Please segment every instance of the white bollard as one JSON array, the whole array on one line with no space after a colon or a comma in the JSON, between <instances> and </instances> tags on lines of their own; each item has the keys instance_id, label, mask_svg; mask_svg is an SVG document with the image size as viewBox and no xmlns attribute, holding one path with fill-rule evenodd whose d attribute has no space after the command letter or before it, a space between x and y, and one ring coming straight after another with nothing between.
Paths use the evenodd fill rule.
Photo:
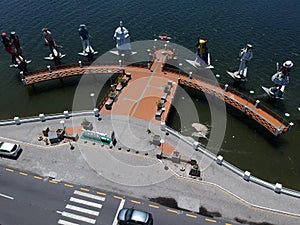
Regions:
<instances>
[{"instance_id":1,"label":"white bollard","mask_svg":"<svg viewBox=\"0 0 300 225\"><path fill-rule=\"evenodd\" d=\"M223 156L219 155L217 157L217 161L216 159L217 164L222 165L223 161Z\"/></svg>"},{"instance_id":2,"label":"white bollard","mask_svg":"<svg viewBox=\"0 0 300 225\"><path fill-rule=\"evenodd\" d=\"M16 125L20 125L21 123L20 118L18 117L14 117L14 120Z\"/></svg>"},{"instance_id":3,"label":"white bollard","mask_svg":"<svg viewBox=\"0 0 300 225\"><path fill-rule=\"evenodd\" d=\"M278 183L276 183L274 187L274 191L277 193L281 193L282 189L282 184Z\"/></svg>"},{"instance_id":4,"label":"white bollard","mask_svg":"<svg viewBox=\"0 0 300 225\"><path fill-rule=\"evenodd\" d=\"M99 109L98 108L94 108L94 111L93 109L95 117L99 117Z\"/></svg>"},{"instance_id":5,"label":"white bollard","mask_svg":"<svg viewBox=\"0 0 300 225\"><path fill-rule=\"evenodd\" d=\"M117 61L119 62L119 67L122 67L122 60Z\"/></svg>"},{"instance_id":6,"label":"white bollard","mask_svg":"<svg viewBox=\"0 0 300 225\"><path fill-rule=\"evenodd\" d=\"M78 61L80 68L82 68L82 61Z\"/></svg>"},{"instance_id":7,"label":"white bollard","mask_svg":"<svg viewBox=\"0 0 300 225\"><path fill-rule=\"evenodd\" d=\"M256 108L257 108L259 103L260 103L260 100L256 100L255 107Z\"/></svg>"},{"instance_id":8,"label":"white bollard","mask_svg":"<svg viewBox=\"0 0 300 225\"><path fill-rule=\"evenodd\" d=\"M166 130L166 125L164 121L162 121L161 124L161 130L164 131Z\"/></svg>"},{"instance_id":9,"label":"white bollard","mask_svg":"<svg viewBox=\"0 0 300 225\"><path fill-rule=\"evenodd\" d=\"M65 118L69 118L70 116L68 111L64 111L63 113L65 117Z\"/></svg>"},{"instance_id":10,"label":"white bollard","mask_svg":"<svg viewBox=\"0 0 300 225\"><path fill-rule=\"evenodd\" d=\"M45 115L42 113L43 114L39 114L39 119L40 117L41 122L43 122L47 119L45 119Z\"/></svg>"},{"instance_id":11,"label":"white bollard","mask_svg":"<svg viewBox=\"0 0 300 225\"><path fill-rule=\"evenodd\" d=\"M245 171L243 178L244 180L249 181L250 179L251 173L249 171Z\"/></svg>"},{"instance_id":12,"label":"white bollard","mask_svg":"<svg viewBox=\"0 0 300 225\"><path fill-rule=\"evenodd\" d=\"M198 145L199 147L199 142L195 141L194 143L193 141L193 147L197 152Z\"/></svg>"}]
</instances>

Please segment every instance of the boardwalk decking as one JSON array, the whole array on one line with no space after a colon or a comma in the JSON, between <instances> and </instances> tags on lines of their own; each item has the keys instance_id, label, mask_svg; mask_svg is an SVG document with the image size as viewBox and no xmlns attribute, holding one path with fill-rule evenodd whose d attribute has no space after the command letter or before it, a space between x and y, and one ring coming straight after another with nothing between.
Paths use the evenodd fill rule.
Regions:
<instances>
[{"instance_id":1,"label":"boardwalk decking","mask_svg":"<svg viewBox=\"0 0 300 225\"><path fill-rule=\"evenodd\" d=\"M172 51L166 50L157 50L156 57L153 62L150 69L131 66L126 66L122 67L115 65L97 65L81 64L81 63L50 68L25 74L22 80L24 85L31 85L42 82L55 79L61 79L65 77L94 74L111 74L118 73L122 74L126 73L130 73L132 78L128 84L121 92L117 101L113 103L112 109L108 110L103 107L108 97L109 92L98 106L102 113L108 113L131 116L156 123L160 123L160 120L164 120L168 115L177 86L181 85L190 87L224 100L228 104L234 107L244 113L264 127L275 136L285 133L289 130L290 124L278 115L262 106L261 104L226 87L212 84L198 79L188 79L188 77L171 71L166 71L162 72L165 62L172 57ZM164 93L164 87L172 81L172 86L165 102L162 114L159 120L155 119L157 108L156 104L161 98Z\"/></svg>"}]
</instances>

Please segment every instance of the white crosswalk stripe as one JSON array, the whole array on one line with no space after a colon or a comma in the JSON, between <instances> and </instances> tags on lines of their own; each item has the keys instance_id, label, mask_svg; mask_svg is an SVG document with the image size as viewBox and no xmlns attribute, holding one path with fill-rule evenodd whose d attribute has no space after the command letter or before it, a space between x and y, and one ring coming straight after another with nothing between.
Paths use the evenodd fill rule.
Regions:
<instances>
[{"instance_id":1,"label":"white crosswalk stripe","mask_svg":"<svg viewBox=\"0 0 300 225\"><path fill-rule=\"evenodd\" d=\"M72 197L70 199L71 202L75 202L81 204L94 207L97 208L102 208L102 204L97 203L88 201L85 200Z\"/></svg>"},{"instance_id":2,"label":"white crosswalk stripe","mask_svg":"<svg viewBox=\"0 0 300 225\"><path fill-rule=\"evenodd\" d=\"M92 210L87 209L80 207L68 204L67 204L66 208L69 209L80 212L96 216L100 215L99 214L99 212Z\"/></svg>"},{"instance_id":3,"label":"white crosswalk stripe","mask_svg":"<svg viewBox=\"0 0 300 225\"><path fill-rule=\"evenodd\" d=\"M70 197L69 202L72 203L77 203L75 204L68 204L64 207L66 211L56 211L65 219L59 219L58 224L65 225L78 225L84 222L92 224L96 224L96 217L98 217L100 213L98 210L102 208L102 204L99 203L105 201L105 197L100 196L85 192L79 191L80 190L75 190L72 194L76 197ZM75 221L80 221L79 223L66 221L70 219ZM89 209L84 206L93 207L92 210L90 207ZM90 199L91 200L86 200L86 199ZM79 215L76 214L78 213Z\"/></svg>"},{"instance_id":4,"label":"white crosswalk stripe","mask_svg":"<svg viewBox=\"0 0 300 225\"><path fill-rule=\"evenodd\" d=\"M78 225L80 224L74 223L60 219L58 222L58 224L65 225Z\"/></svg>"},{"instance_id":5,"label":"white crosswalk stripe","mask_svg":"<svg viewBox=\"0 0 300 225\"><path fill-rule=\"evenodd\" d=\"M75 189L74 194L89 198L101 201L104 201L105 199L105 197L94 195L89 193L83 192L76 190Z\"/></svg>"},{"instance_id":6,"label":"white crosswalk stripe","mask_svg":"<svg viewBox=\"0 0 300 225\"><path fill-rule=\"evenodd\" d=\"M63 211L62 216L63 216L77 220L85 222L92 224L94 224L97 222L95 221L97 220L86 217L77 215L72 213L64 212Z\"/></svg>"}]
</instances>

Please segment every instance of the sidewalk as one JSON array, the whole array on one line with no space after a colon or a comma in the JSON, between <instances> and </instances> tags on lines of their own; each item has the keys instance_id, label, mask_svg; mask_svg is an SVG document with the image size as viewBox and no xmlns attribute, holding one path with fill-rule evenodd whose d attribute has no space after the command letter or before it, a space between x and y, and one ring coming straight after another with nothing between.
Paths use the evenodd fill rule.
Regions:
<instances>
[{"instance_id":1,"label":"sidewalk","mask_svg":"<svg viewBox=\"0 0 300 225\"><path fill-rule=\"evenodd\" d=\"M54 129L61 128L60 120L55 120L0 127L0 140L17 142L22 145L23 151L18 160L0 158L0 163L5 166L38 174L45 177L51 176L58 180L104 189L122 194L145 198L168 197L176 199L179 207L198 212L200 207L204 207L209 211L218 211L223 218L232 220L236 217L250 221L260 222L264 221L275 224L300 224L300 217L276 213L263 208L269 208L294 214L300 214L300 200L295 198L280 194L246 181L206 157L172 135L168 135L160 130L158 125L132 117L104 114L99 122L94 116L76 117L64 120L66 128L79 127L84 117L93 122L94 130L110 135L113 130L118 141L116 146L112 147L81 139L74 143L75 149L71 150L68 142L52 146L47 145L38 139L43 129L47 127ZM183 160L195 159L200 165L201 175L201 180L190 178L188 173L192 165L183 162L179 164L172 162L166 154L172 152L173 148L181 154ZM161 150L155 145L151 143L153 133L159 135L165 141L162 147L163 155L167 157L160 160L155 157ZM151 130L152 134L147 134L147 129ZM184 166L185 171L181 171ZM260 207L254 207L249 204Z\"/></svg>"}]
</instances>

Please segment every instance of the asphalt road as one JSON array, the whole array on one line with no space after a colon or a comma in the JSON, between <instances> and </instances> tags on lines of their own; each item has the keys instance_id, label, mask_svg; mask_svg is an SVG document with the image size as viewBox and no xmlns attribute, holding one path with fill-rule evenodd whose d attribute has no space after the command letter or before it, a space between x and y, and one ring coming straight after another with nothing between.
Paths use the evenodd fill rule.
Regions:
<instances>
[{"instance_id":1,"label":"asphalt road","mask_svg":"<svg viewBox=\"0 0 300 225\"><path fill-rule=\"evenodd\" d=\"M189 224L194 225L219 224L230 224L223 222L208 218L184 211L170 208L148 201L133 198L114 193L110 193L88 187L84 187L72 184L65 183L45 178L29 173L16 171L5 167L0 167L0 225L51 225L55 224L72 225L79 224L116 225L115 218L119 209L123 207L132 207L152 213L154 218L154 224L161 225L172 224L176 225Z\"/></svg>"}]
</instances>

